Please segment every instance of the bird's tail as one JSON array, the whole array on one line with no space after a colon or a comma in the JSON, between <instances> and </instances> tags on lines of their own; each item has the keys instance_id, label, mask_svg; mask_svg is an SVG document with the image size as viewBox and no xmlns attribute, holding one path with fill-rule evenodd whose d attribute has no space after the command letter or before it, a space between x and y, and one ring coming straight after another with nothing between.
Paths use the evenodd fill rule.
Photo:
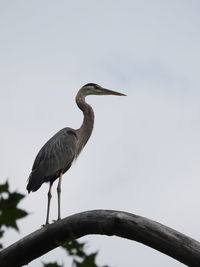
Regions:
<instances>
[{"instance_id":1,"label":"bird's tail","mask_svg":"<svg viewBox=\"0 0 200 267\"><path fill-rule=\"evenodd\" d=\"M41 186L44 181L41 178L41 177L37 171L32 171L28 179L28 183L26 188L29 194L32 190L34 192L38 190Z\"/></svg>"}]
</instances>

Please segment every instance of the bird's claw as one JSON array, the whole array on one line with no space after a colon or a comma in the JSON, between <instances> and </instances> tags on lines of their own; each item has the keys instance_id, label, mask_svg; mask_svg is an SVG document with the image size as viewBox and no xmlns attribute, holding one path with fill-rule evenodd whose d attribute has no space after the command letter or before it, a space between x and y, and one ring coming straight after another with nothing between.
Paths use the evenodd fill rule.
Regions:
<instances>
[{"instance_id":1,"label":"bird's claw","mask_svg":"<svg viewBox=\"0 0 200 267\"><path fill-rule=\"evenodd\" d=\"M49 224L50 223L46 223L41 225L43 227L47 227Z\"/></svg>"},{"instance_id":2,"label":"bird's claw","mask_svg":"<svg viewBox=\"0 0 200 267\"><path fill-rule=\"evenodd\" d=\"M58 220L53 220L53 223L57 222L62 219L60 218L56 219Z\"/></svg>"}]
</instances>

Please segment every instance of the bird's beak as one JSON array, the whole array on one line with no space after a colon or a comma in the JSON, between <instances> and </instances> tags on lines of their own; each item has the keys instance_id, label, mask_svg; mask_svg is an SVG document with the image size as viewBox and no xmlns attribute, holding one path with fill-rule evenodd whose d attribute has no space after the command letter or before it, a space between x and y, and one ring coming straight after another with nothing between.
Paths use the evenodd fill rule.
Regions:
<instances>
[{"instance_id":1,"label":"bird's beak","mask_svg":"<svg viewBox=\"0 0 200 267\"><path fill-rule=\"evenodd\" d=\"M122 96L126 96L126 95L119 92L113 91L108 89L102 88L101 89L101 94L104 95L115 95Z\"/></svg>"}]
</instances>

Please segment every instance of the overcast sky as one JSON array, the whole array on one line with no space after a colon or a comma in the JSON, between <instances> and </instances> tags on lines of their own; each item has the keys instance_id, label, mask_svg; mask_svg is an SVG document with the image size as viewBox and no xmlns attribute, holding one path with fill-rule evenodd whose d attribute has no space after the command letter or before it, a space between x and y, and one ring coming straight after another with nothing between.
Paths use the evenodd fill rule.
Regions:
<instances>
[{"instance_id":1,"label":"overcast sky","mask_svg":"<svg viewBox=\"0 0 200 267\"><path fill-rule=\"evenodd\" d=\"M95 109L95 127L91 138L75 164L64 176L62 187L62 217L82 211L93 209L113 209L126 211L147 217L180 231L200 241L200 193L200 80L199 76L200 64L200 5L199 1L173 0L94 1L90 0L79 1L25 0L16 1L0 0L0 113L1 131L0 146L1 178L3 183L8 177L12 189L27 194L25 187L35 156L44 143L56 132L66 126L78 128L82 121L82 115L75 103L74 99L79 88L89 82L95 82L107 88L125 93L128 97L102 96L91 96L86 99ZM139 267L154 266L177 267L183 265L166 256L141 244L120 238L100 236L87 236L81 240L87 240L89 251L99 250L98 263L116 267ZM28 217L19 221L20 235L11 230L4 239L4 244L8 245L39 228L45 219L48 184L44 184L38 191L27 196L21 206L31 213ZM32 267L41 266L40 261L56 261L63 262L66 258L61 249L57 249L28 265ZM54 220L57 216L57 200L54 186L50 218Z\"/></svg>"}]
</instances>

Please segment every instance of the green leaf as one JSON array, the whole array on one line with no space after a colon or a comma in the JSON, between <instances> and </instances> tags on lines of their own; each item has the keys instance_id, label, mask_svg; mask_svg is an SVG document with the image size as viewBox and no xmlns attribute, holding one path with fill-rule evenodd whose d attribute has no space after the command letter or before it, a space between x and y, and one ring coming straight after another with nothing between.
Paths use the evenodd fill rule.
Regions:
<instances>
[{"instance_id":1,"label":"green leaf","mask_svg":"<svg viewBox=\"0 0 200 267\"><path fill-rule=\"evenodd\" d=\"M0 226L0 228L0 238L2 238L4 233L3 229L2 231ZM3 248L2 244L0 242L0 249Z\"/></svg>"},{"instance_id":2,"label":"green leaf","mask_svg":"<svg viewBox=\"0 0 200 267\"><path fill-rule=\"evenodd\" d=\"M9 191L9 185L7 180L5 183L6 184L0 184L0 194L3 193L8 193Z\"/></svg>"},{"instance_id":3,"label":"green leaf","mask_svg":"<svg viewBox=\"0 0 200 267\"><path fill-rule=\"evenodd\" d=\"M0 195L0 226L3 225L4 225L7 227L11 227L17 230L18 232L18 227L16 221L24 217L28 214L27 212L21 209L17 208L18 203L26 196L16 192L12 193L8 192L8 196L4 197L2 193ZM6 192L6 187L8 190L8 185L6 184L2 185L1 186L1 192Z\"/></svg>"},{"instance_id":4,"label":"green leaf","mask_svg":"<svg viewBox=\"0 0 200 267\"><path fill-rule=\"evenodd\" d=\"M61 247L65 249L69 255L74 256L83 257L87 256L86 255L84 251L85 243L81 243L76 240L73 240L66 243L62 244L61 243Z\"/></svg>"},{"instance_id":5,"label":"green leaf","mask_svg":"<svg viewBox=\"0 0 200 267\"><path fill-rule=\"evenodd\" d=\"M63 267L63 265L58 265L55 261L54 263L50 263L44 264L44 267Z\"/></svg>"},{"instance_id":6,"label":"green leaf","mask_svg":"<svg viewBox=\"0 0 200 267\"><path fill-rule=\"evenodd\" d=\"M95 261L97 254L98 253L93 253L89 255L88 254L82 262L77 264L77 267L98 267L95 262Z\"/></svg>"},{"instance_id":7,"label":"green leaf","mask_svg":"<svg viewBox=\"0 0 200 267\"><path fill-rule=\"evenodd\" d=\"M53 263L46 263L48 264L43 263L44 265L42 266L47 267L63 267L63 265L59 265L55 262Z\"/></svg>"},{"instance_id":8,"label":"green leaf","mask_svg":"<svg viewBox=\"0 0 200 267\"><path fill-rule=\"evenodd\" d=\"M3 236L4 232L5 231L1 229L1 226L0 229L0 238Z\"/></svg>"},{"instance_id":9,"label":"green leaf","mask_svg":"<svg viewBox=\"0 0 200 267\"><path fill-rule=\"evenodd\" d=\"M58 244L63 248L64 248L69 255L73 257L73 262L72 267L98 267L98 266L95 262L98 252L93 253L89 254L86 253L85 250L86 243L80 243L80 242L76 240L72 240L72 241L62 244ZM101 266L104 267L109 267L107 266Z\"/></svg>"}]
</instances>

